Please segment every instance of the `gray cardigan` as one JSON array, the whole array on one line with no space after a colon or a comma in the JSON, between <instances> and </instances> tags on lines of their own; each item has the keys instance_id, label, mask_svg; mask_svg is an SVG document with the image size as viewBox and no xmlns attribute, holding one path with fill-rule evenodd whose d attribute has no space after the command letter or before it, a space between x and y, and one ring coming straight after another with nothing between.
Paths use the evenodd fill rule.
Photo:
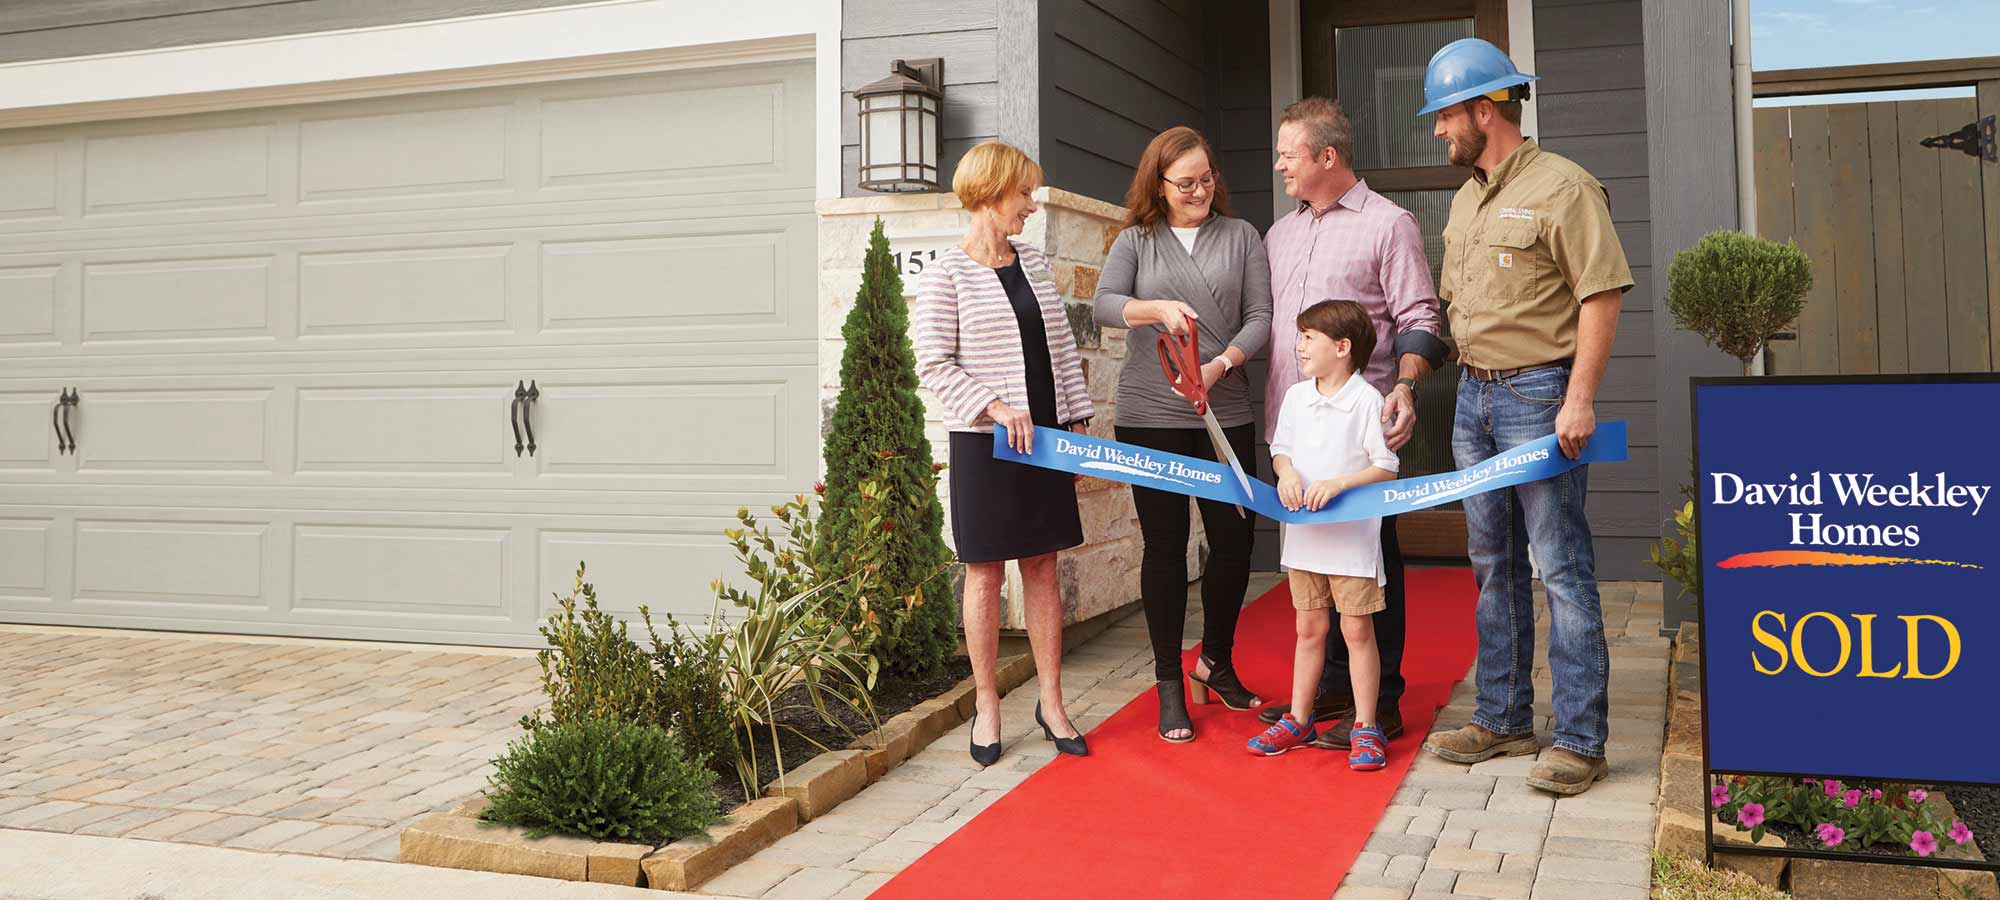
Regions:
<instances>
[{"instance_id":1,"label":"gray cardigan","mask_svg":"<svg viewBox=\"0 0 2000 900\"><path fill-rule=\"evenodd\" d=\"M1117 236L1103 268L1094 297L1094 319L1101 325L1124 328L1123 307L1133 299L1183 301L1195 310L1199 318L1201 360L1205 363L1233 344L1251 359L1262 353L1270 339L1272 308L1269 267L1263 241L1254 226L1241 219L1213 216L1199 228L1191 256L1164 222L1127 228ZM1170 391L1159 365L1156 342L1163 328L1148 324L1130 331L1116 394L1116 425L1129 427L1202 428L1192 404ZM1211 405L1218 424L1229 428L1254 421L1247 365L1233 368L1211 389Z\"/></svg>"}]
</instances>

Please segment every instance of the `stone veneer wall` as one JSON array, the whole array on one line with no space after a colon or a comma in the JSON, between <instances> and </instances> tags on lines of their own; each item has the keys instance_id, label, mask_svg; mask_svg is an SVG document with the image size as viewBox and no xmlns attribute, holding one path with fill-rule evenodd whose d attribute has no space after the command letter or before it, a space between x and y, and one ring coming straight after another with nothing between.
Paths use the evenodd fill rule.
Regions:
<instances>
[{"instance_id":1,"label":"stone veneer wall","mask_svg":"<svg viewBox=\"0 0 2000 900\"><path fill-rule=\"evenodd\" d=\"M960 242L970 217L950 193L824 199L818 204L819 322L822 434L837 400L843 342L840 331L860 284L861 266L875 218L881 217L893 251L941 251ZM1100 329L1092 319L1091 302L1101 267L1123 212L1122 207L1045 186L1035 194L1041 209L1030 217L1019 240L1041 247L1050 260L1056 285L1068 308L1096 412L1089 433L1107 438L1113 434L1115 388L1125 349L1125 329ZM1059 566L1065 625L1087 620L1136 602L1139 594L1140 537L1129 486L1087 477L1077 486L1086 544L1061 554ZM1017 630L1024 627L1018 570L1012 564L1003 598L1002 627ZM946 431L931 395L925 390L929 439L940 462L948 456ZM1190 540L1190 578L1199 577L1206 544L1197 517ZM904 274L905 290L913 292L919 276ZM949 505L949 477L940 483L940 497Z\"/></svg>"}]
</instances>

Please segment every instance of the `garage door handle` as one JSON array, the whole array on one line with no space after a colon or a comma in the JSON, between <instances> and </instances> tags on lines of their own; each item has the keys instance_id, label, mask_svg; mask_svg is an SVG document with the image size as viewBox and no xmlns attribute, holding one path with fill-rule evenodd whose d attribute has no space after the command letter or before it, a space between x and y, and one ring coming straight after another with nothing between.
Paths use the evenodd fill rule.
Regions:
<instances>
[{"instance_id":1,"label":"garage door handle","mask_svg":"<svg viewBox=\"0 0 2000 900\"><path fill-rule=\"evenodd\" d=\"M514 447L518 458L524 449L521 429L520 416L527 394L525 384L517 382L517 387L510 408L510 425L512 429L515 441Z\"/></svg>"},{"instance_id":2,"label":"garage door handle","mask_svg":"<svg viewBox=\"0 0 2000 900\"><path fill-rule=\"evenodd\" d=\"M78 447L73 428L70 422L69 410L80 402L80 394L74 389L66 389L59 394L59 400L51 420L57 430L59 441L59 450L74 454Z\"/></svg>"},{"instance_id":3,"label":"garage door handle","mask_svg":"<svg viewBox=\"0 0 2000 900\"><path fill-rule=\"evenodd\" d=\"M535 382L531 380L525 395L522 407L521 420L527 434L527 451L530 457L535 455L537 447L532 425L532 405L539 399L539 389Z\"/></svg>"}]
</instances>

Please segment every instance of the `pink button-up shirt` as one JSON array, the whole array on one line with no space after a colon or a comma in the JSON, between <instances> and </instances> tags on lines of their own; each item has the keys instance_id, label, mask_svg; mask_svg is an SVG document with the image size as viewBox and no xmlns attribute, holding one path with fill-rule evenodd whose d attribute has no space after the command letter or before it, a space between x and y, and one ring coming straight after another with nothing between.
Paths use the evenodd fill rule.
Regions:
<instances>
[{"instance_id":1,"label":"pink button-up shirt","mask_svg":"<svg viewBox=\"0 0 2000 900\"><path fill-rule=\"evenodd\" d=\"M1395 336L1419 330L1439 336L1439 302L1425 255L1421 232L1413 214L1375 192L1361 180L1327 210L1316 211L1304 203L1271 227L1264 238L1272 274L1273 307L1270 372L1265 389L1265 440L1271 439L1286 390L1302 379L1296 354L1298 314L1308 306L1326 299L1352 299L1364 305L1376 327L1377 345L1362 375L1369 384L1386 397L1398 376Z\"/></svg>"}]
</instances>

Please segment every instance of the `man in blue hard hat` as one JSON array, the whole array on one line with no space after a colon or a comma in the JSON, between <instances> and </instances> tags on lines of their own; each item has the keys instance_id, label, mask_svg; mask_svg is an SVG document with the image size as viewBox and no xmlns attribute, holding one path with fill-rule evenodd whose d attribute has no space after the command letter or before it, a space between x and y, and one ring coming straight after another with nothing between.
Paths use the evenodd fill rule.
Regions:
<instances>
[{"instance_id":1,"label":"man in blue hard hat","mask_svg":"<svg viewBox=\"0 0 2000 900\"><path fill-rule=\"evenodd\" d=\"M1564 454L1574 459L1596 429L1593 404L1609 359L1624 291L1634 286L1601 183L1575 163L1541 149L1520 131L1521 109L1536 76L1520 73L1504 52L1482 39L1462 39L1439 50L1426 70L1424 115L1435 116L1435 135L1447 142L1451 163L1474 171L1455 197L1444 232L1445 253L1439 285L1462 363L1452 443L1456 465L1466 467L1507 449L1554 433ZM1608 658L1589 524L1585 514L1587 466L1560 476L1465 499L1470 556L1479 590L1476 617L1479 640L1476 711L1470 725L1431 736L1425 747L1447 759L1464 763L1537 752L1532 675L1535 632L1529 554L1532 550L1546 588L1550 619L1548 660L1553 680L1553 746L1530 771L1528 784L1560 794L1579 794L1607 775Z\"/></svg>"}]
</instances>

